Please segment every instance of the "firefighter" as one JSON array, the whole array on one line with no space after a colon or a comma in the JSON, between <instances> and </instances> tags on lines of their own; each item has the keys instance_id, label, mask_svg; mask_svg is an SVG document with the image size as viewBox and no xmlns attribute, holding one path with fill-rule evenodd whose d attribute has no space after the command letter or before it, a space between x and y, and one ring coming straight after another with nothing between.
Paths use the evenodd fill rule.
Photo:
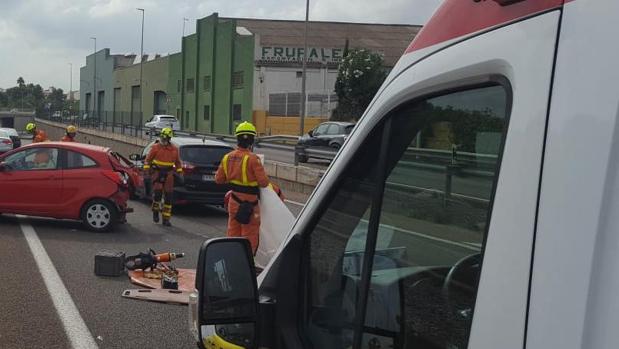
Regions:
<instances>
[{"instance_id":1,"label":"firefighter","mask_svg":"<svg viewBox=\"0 0 619 349\"><path fill-rule=\"evenodd\" d=\"M76 142L75 138L77 130L76 126L72 125L70 125L66 127L66 135L60 140L63 142Z\"/></svg>"},{"instance_id":2,"label":"firefighter","mask_svg":"<svg viewBox=\"0 0 619 349\"><path fill-rule=\"evenodd\" d=\"M154 144L146 157L143 169L149 173L153 183L153 199L152 203L153 221L159 223L159 213L161 212L163 226L171 226L170 220L172 215L172 210L174 179L174 173L178 173L178 180L183 181L182 168L178 150L170 141L173 136L173 132L171 128L163 128L160 133L160 141ZM163 207L160 205L163 197Z\"/></svg>"},{"instance_id":3,"label":"firefighter","mask_svg":"<svg viewBox=\"0 0 619 349\"><path fill-rule=\"evenodd\" d=\"M259 188L266 188L270 182L258 157L251 150L256 134L256 128L250 122L243 122L237 126L235 133L237 140L237 149L226 154L223 158L217 171L215 181L219 184L229 184L232 191L228 205L229 214L227 235L231 237L246 237L250 242L254 256L258 247L259 239L260 213L258 204L259 196Z\"/></svg>"},{"instance_id":4,"label":"firefighter","mask_svg":"<svg viewBox=\"0 0 619 349\"><path fill-rule=\"evenodd\" d=\"M33 139L32 143L37 143L42 142L49 141L46 134L43 130L39 130L34 123L28 123L26 126L26 130L29 134L33 135Z\"/></svg>"},{"instance_id":5,"label":"firefighter","mask_svg":"<svg viewBox=\"0 0 619 349\"><path fill-rule=\"evenodd\" d=\"M285 202L285 197L282 190L281 189L278 185L274 183L270 183L268 187L274 191L282 202ZM228 191L225 195L224 200L224 208L228 211L228 207L232 193L232 191Z\"/></svg>"}]
</instances>

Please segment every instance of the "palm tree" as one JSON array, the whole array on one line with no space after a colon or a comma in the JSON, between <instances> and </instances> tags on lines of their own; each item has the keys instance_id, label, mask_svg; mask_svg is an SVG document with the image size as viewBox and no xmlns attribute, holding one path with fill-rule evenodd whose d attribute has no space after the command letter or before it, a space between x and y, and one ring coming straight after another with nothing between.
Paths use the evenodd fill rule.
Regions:
<instances>
[{"instance_id":1,"label":"palm tree","mask_svg":"<svg viewBox=\"0 0 619 349\"><path fill-rule=\"evenodd\" d=\"M17 83L20 88L24 86L25 85L25 81L24 81L23 77L20 76L17 80Z\"/></svg>"}]
</instances>

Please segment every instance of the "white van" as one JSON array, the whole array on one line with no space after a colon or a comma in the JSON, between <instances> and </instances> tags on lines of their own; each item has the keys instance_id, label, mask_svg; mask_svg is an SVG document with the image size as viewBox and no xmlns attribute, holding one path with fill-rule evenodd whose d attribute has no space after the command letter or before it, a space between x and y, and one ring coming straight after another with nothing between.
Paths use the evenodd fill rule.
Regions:
<instances>
[{"instance_id":1,"label":"white van","mask_svg":"<svg viewBox=\"0 0 619 349\"><path fill-rule=\"evenodd\" d=\"M446 0L395 67L314 192L279 252L255 282L247 243L242 239L208 240L202 248L198 274L197 328L199 345L208 348L256 348L571 349L619 348L619 175L619 28L619 0Z\"/></svg>"}]
</instances>

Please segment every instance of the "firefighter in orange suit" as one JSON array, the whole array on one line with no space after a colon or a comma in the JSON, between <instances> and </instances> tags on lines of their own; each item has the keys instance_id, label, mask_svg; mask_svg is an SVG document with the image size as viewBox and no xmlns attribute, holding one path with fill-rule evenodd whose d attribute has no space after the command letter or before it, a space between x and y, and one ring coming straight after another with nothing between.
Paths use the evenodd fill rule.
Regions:
<instances>
[{"instance_id":1,"label":"firefighter in orange suit","mask_svg":"<svg viewBox=\"0 0 619 349\"><path fill-rule=\"evenodd\" d=\"M170 220L172 215L172 210L174 179L174 173L178 173L178 179L182 182L182 167L178 150L170 141L173 136L173 132L171 128L163 128L160 134L160 141L153 145L146 158L144 164L144 170L150 173L153 184L153 199L152 203L153 221L159 223L159 213L161 212L163 226L171 226ZM160 204L163 196L163 208Z\"/></svg>"},{"instance_id":2,"label":"firefighter in orange suit","mask_svg":"<svg viewBox=\"0 0 619 349\"><path fill-rule=\"evenodd\" d=\"M46 134L43 130L39 130L36 125L36 124L32 123L28 123L26 126L26 130L28 133L33 135L33 139L32 143L36 143L49 141L49 140Z\"/></svg>"},{"instance_id":3,"label":"firefighter in orange suit","mask_svg":"<svg viewBox=\"0 0 619 349\"><path fill-rule=\"evenodd\" d=\"M77 130L76 126L72 125L68 125L66 129L66 135L60 140L63 142L76 142L75 139L76 134Z\"/></svg>"},{"instance_id":4,"label":"firefighter in orange suit","mask_svg":"<svg viewBox=\"0 0 619 349\"><path fill-rule=\"evenodd\" d=\"M259 188L268 187L270 182L258 157L251 150L256 134L256 128L250 122L243 122L237 126L235 133L237 140L237 149L225 155L222 160L216 174L215 181L219 184L229 184L232 192L230 195L231 199L228 204L228 211L229 215L227 235L231 237L244 237L249 240L255 256L259 242L260 213L258 204L259 196Z\"/></svg>"}]
</instances>

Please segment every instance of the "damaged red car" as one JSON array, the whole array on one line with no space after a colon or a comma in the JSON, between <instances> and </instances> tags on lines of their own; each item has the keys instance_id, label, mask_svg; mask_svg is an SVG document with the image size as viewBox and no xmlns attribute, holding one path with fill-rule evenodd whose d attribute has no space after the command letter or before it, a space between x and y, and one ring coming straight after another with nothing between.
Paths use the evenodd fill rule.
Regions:
<instances>
[{"instance_id":1,"label":"damaged red car","mask_svg":"<svg viewBox=\"0 0 619 349\"><path fill-rule=\"evenodd\" d=\"M129 197L128 184L128 177L118 160L108 148L76 143L45 142L28 145L3 154L0 158L0 213L7 213L63 219L79 220L89 229L95 231L110 231L116 224L125 222L127 213L133 211L126 205Z\"/></svg>"}]
</instances>

